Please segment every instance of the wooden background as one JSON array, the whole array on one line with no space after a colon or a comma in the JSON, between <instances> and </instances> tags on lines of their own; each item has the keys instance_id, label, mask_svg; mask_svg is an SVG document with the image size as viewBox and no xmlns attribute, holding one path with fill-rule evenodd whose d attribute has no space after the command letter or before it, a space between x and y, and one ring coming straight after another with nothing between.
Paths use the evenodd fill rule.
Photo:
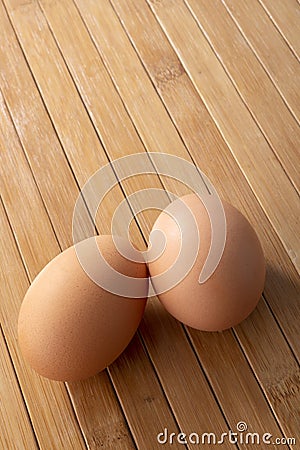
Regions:
<instances>
[{"instance_id":1,"label":"wooden background","mask_svg":"<svg viewBox=\"0 0 300 450\"><path fill-rule=\"evenodd\" d=\"M246 422L249 432L273 434L272 440L294 437L297 442L281 445L223 444L221 448L300 448L300 379L299 198L299 123L300 103L299 99L300 7L295 0L0 0L0 19L1 283L0 450L26 449L128 449L151 450L162 448L201 448L191 444L159 445L156 436L166 428L171 432L198 433L236 431L238 422ZM132 153L145 151L166 152L193 162L208 176L221 195L244 213L259 235L267 259L267 278L263 296L253 314L236 328L222 333L205 333L184 327L165 312L156 299L150 301L138 332L130 345L113 365L95 377L82 382L65 384L46 380L35 374L23 360L18 347L16 329L19 307L30 282L48 261L72 243L71 226L73 209L79 190L93 173L109 161ZM105 199L97 217L99 233L109 233L112 213L125 196L144 188L163 188L180 195L186 193L186 187L168 178L156 175L140 175L118 185ZM131 228L132 238L142 249L158 212L153 210L138 215Z\"/></svg>"}]
</instances>

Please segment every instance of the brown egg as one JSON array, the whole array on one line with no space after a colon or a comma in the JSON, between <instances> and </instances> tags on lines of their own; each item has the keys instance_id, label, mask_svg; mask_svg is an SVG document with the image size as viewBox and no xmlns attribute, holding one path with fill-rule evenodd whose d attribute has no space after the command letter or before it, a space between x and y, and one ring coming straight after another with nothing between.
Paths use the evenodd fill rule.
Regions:
<instances>
[{"instance_id":1,"label":"brown egg","mask_svg":"<svg viewBox=\"0 0 300 450\"><path fill-rule=\"evenodd\" d=\"M97 236L96 242L108 264L120 273L129 276L127 290L130 285L130 280L134 277L139 279L140 294L144 292L144 298L129 298L109 292L92 281L79 262L74 246L67 249L49 262L35 279L26 294L20 310L18 328L19 344L24 356L35 371L43 376L54 380L67 381L83 379L98 373L114 361L127 346L137 329L144 311L148 289L147 269L145 264L130 261L118 253L110 236ZM91 238L79 244L95 270L98 267L90 248ZM116 283L110 273L104 271L102 276L100 267L99 279L103 279L105 283Z\"/></svg>"},{"instance_id":2,"label":"brown egg","mask_svg":"<svg viewBox=\"0 0 300 450\"><path fill-rule=\"evenodd\" d=\"M158 296L165 308L176 318L185 324L200 330L211 331L219 331L237 325L251 313L257 304L263 291L265 276L265 262L263 252L257 236L247 219L235 208L226 202L222 202L226 219L226 241L223 254L220 261L212 275L203 283L199 284L199 276L208 255L211 243L211 226L208 214L201 200L194 193L177 200L171 204L173 211L183 209L182 205L188 206L194 215L199 231L200 243L195 262L186 276L175 286L164 292L164 287L158 276L162 274L166 275L178 258L180 251L181 240L179 227L173 218L164 211L160 215L154 225L153 229L163 232L166 238L165 249L159 257L149 264L149 270L154 289L157 293L161 292ZM191 239L186 245L190 246L187 253L192 252L196 245ZM155 233L152 238L152 244L155 248L156 240ZM214 233L218 233L218 229L214 229ZM186 228L184 232L189 232Z\"/></svg>"}]
</instances>

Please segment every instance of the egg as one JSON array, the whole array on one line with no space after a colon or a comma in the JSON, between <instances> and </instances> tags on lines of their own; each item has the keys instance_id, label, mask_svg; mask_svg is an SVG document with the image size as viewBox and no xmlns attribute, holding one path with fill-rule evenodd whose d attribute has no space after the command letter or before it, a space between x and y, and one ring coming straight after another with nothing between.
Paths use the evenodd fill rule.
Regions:
<instances>
[{"instance_id":1,"label":"egg","mask_svg":"<svg viewBox=\"0 0 300 450\"><path fill-rule=\"evenodd\" d=\"M207 331L220 331L235 326L248 316L257 305L263 290L265 278L265 261L262 248L256 233L246 218L235 208L225 201L222 202L226 220L226 235L225 246L220 260L215 270L205 282L199 283L199 276L209 253L212 235L210 219L204 204L196 194L190 194L176 200L160 214L155 223L151 235L153 249L159 243L159 232L165 235L165 247L159 256L149 263L149 270L154 290L158 295L159 299L170 314L183 323L196 329ZM168 273L178 260L183 245L179 223L167 211L171 208L177 217L185 217L183 209L188 207L193 216L199 232L200 244L194 260L190 262L191 267L186 276L166 290L160 277L163 274L168 282ZM192 254L197 245L195 241L195 234L191 231L189 240L189 226L183 226L188 253ZM216 239L218 232L218 224L214 231Z\"/></svg>"},{"instance_id":2,"label":"egg","mask_svg":"<svg viewBox=\"0 0 300 450\"><path fill-rule=\"evenodd\" d=\"M78 248L85 251L82 254L96 271L104 286L115 284L112 274L104 270L103 275L91 249L92 240L96 243L108 265L121 274L126 276L127 288L131 286L129 281L139 279L140 298L131 298L108 291L91 279L79 260L77 251L73 245L61 253L45 266L28 289L21 306L18 323L18 341L24 357L37 373L52 380L67 381L79 380L92 376L101 371L114 361L126 347L137 330L145 308L148 289L148 277L145 263L130 261L117 250L112 237L107 235L88 239L78 244ZM123 249L128 246L124 238Z\"/></svg>"}]
</instances>

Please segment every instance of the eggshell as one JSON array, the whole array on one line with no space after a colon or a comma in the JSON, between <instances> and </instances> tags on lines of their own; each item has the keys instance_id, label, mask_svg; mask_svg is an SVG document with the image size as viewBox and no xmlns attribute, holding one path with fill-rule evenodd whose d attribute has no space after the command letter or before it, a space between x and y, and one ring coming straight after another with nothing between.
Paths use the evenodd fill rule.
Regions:
<instances>
[{"instance_id":1,"label":"eggshell","mask_svg":"<svg viewBox=\"0 0 300 450\"><path fill-rule=\"evenodd\" d=\"M208 214L202 202L196 194L190 194L179 199L188 206L194 215L199 230L200 240L200 247L194 264L187 276L174 287L165 292L159 294L159 299L168 311L176 318L185 324L200 330L211 331L220 331L236 325L248 316L256 306L263 291L265 276L265 261L261 245L254 230L246 218L235 208L226 202L222 201L226 218L227 226L226 242L222 258L214 273L203 284L199 284L199 275L209 252L211 240L211 226ZM161 256L149 264L150 277L154 277L169 270L178 257L180 250L180 233L179 228L173 218L163 211L155 223L153 229L159 230L165 234L166 240L165 248ZM153 282L155 292L163 291L158 283ZM172 209L181 208L182 203L177 199L178 207L173 202ZM155 235L152 244L155 246ZM192 241L189 245L196 245Z\"/></svg>"},{"instance_id":2,"label":"eggshell","mask_svg":"<svg viewBox=\"0 0 300 450\"><path fill-rule=\"evenodd\" d=\"M19 344L24 356L35 371L45 377L55 380L67 381L83 379L98 373L114 361L126 347L134 335L141 320L145 307L148 288L147 269L145 264L131 262L119 254L110 236L97 236L97 244L107 262L117 271L131 277L144 278L145 298L127 298L110 293L93 282L85 272L78 260L74 247L70 247L52 260L35 279L26 294L20 310L18 325Z\"/></svg>"}]
</instances>

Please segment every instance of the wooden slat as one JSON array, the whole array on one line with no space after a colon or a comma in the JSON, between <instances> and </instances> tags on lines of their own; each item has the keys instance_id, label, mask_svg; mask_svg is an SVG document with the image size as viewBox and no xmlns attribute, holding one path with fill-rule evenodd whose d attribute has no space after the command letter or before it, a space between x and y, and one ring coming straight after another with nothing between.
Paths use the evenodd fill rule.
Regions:
<instances>
[{"instance_id":1,"label":"wooden slat","mask_svg":"<svg viewBox=\"0 0 300 450\"><path fill-rule=\"evenodd\" d=\"M298 161L300 136L300 129L298 124L287 108L285 101L289 102L289 97L293 99L292 104L300 104L300 98L297 87L300 83L300 68L293 55L283 51L282 47L277 43L276 38L281 39L271 22L266 16L267 25L264 27L261 23L261 17L265 15L260 11L255 14L254 8L248 3L249 10L242 10L243 0L233 7L234 0L229 0L230 8L235 17L236 25L220 0L214 0L210 2L189 0L188 3L202 29L226 71L263 133L299 193L300 179L299 175L300 165ZM283 99L269 78L270 74L272 79L272 68L274 76L280 76L288 92L282 91ZM251 38L255 35L256 37L254 52L263 52L264 56L261 60L267 71L267 73L262 66L245 39ZM244 39L238 28L247 23ZM270 46L271 41L277 49L277 53L273 57L273 50ZM271 57L276 61L276 66L269 68ZM257 27L254 32L254 21ZM251 28L251 35L247 34ZM261 35L257 34L260 29ZM257 4L257 0L252 3Z\"/></svg>"},{"instance_id":2,"label":"wooden slat","mask_svg":"<svg viewBox=\"0 0 300 450\"><path fill-rule=\"evenodd\" d=\"M32 16L24 12L31 7L29 3L22 8L25 34L22 38L37 44L32 46L31 63L39 68L41 77L38 81L38 86L41 91L48 85L47 98L47 107L52 111L51 122L44 108L34 82L28 74L28 69L8 21L3 19L3 28L6 32L3 42L2 74L3 90L26 151L31 166L34 173L39 171L42 185L48 186L48 191L45 191L45 204L52 214L56 214L54 225L55 230L62 223L57 232L63 239L61 247L65 248L71 244L71 224L74 204L78 193L78 189L68 162L69 161L76 174L77 182L82 186L96 170L108 163L105 153L88 115L83 108L82 102L64 64L61 56L51 37L50 32L39 8L35 5ZM40 22L47 34L45 38L51 47L55 64L47 66L49 60L38 53L42 51L34 36L34 23ZM114 211L123 198L122 190L117 186L103 201L101 208ZM55 180L60 186L63 191L59 202L51 187L51 180ZM32 125L29 121L22 123L22 117L30 111L37 120ZM53 77L59 73L58 82L49 86L48 81L48 72L53 71ZM101 233L106 234L110 233L110 223L102 222L101 227ZM35 126L34 142L26 126L30 127ZM49 146L53 151L45 154L42 146ZM16 85L12 90L12 82L7 84L7 80L13 80ZM65 147L66 157L60 146L60 141ZM22 98L21 92L26 89L26 97ZM65 90L69 92L69 97L64 96ZM61 222L60 217L65 217L65 222ZM43 63L43 68L39 67L42 59ZM14 67L19 67L18 71L14 71ZM62 234L62 227L67 231ZM69 113L62 114L62 110ZM17 127L20 123L24 127ZM41 168L48 169L41 172ZM10 46L14 51L9 51ZM87 149L93 149L90 153Z\"/></svg>"},{"instance_id":3,"label":"wooden slat","mask_svg":"<svg viewBox=\"0 0 300 450\"><path fill-rule=\"evenodd\" d=\"M156 80L155 75L159 71L155 61L166 61L176 68L176 59L166 44L155 23L151 18L151 14L146 12L142 7L142 2L132 2L116 0L114 5L140 56L149 72L172 116L176 121L179 131L193 153L194 158L197 159L194 149L198 145L203 149L210 148L208 154L224 153L225 149L221 142L208 131L208 121L199 100L192 100L196 97L189 84L186 76L181 74L180 79L173 80L162 88L159 84L161 77ZM282 353L288 355L289 367L289 377L297 379L299 375L297 364L280 331L269 312L268 316L272 325L263 348L268 348L269 352L265 352L270 358L270 365L276 366L275 372L280 379L285 377L286 364L281 361L279 367L274 357L277 353L275 347L272 348L272 338L275 334L281 343ZM143 79L144 90L140 92L138 87L132 94L132 100L126 93L126 89L123 90L123 83L119 80L119 88L130 112L135 98L150 95L146 81L142 76L137 63L133 65L133 57L125 41L123 50L131 59L131 69ZM98 7L88 14L81 8L82 13L97 44L103 48L100 32L104 28L100 17L104 15L103 2L99 10L102 14L97 15ZM298 429L297 416L289 424L286 420L286 415L291 408L287 408L285 402L279 402L273 392L269 399L282 421L287 432ZM249 189L243 189L234 195L234 202L238 201L239 197L246 197L248 207L255 209L259 208ZM264 390L268 390L269 382L263 376L264 369L255 361L260 360L257 356L249 361L254 366L260 380L261 375ZM276 267L281 263L274 250L274 246L279 247L275 237L275 244L269 241L268 250L272 262ZM237 177L238 172L233 163L231 167L226 166L226 171L230 171L235 179L237 178L241 187L243 183L241 175ZM293 326L288 333L296 343L297 338L294 332L298 328L297 313L296 314ZM110 53L106 52L107 61L116 78L115 58L108 58ZM290 300L297 306L297 288L296 283L289 296ZM223 189L223 193L228 197L232 196L232 186L224 184L228 189ZM277 291L282 282L274 284L273 279L269 290ZM288 327L289 320L285 320L286 308L280 313L284 324ZM191 127L192 117L198 117L199 121L196 126ZM257 339L253 339L257 344L255 350L262 357L260 353L261 346ZM249 328L248 342L254 337L253 330ZM139 113L142 123L147 123L141 109ZM257 222L257 229L264 220L262 213ZM298 402L298 397L294 396L291 389L291 402ZM202 167L209 165L209 159L202 159ZM113 54L121 52L121 48L112 47ZM289 262L283 248L280 254ZM221 173L220 180L216 179L218 183L224 185ZM263 231L260 238L265 241L265 235ZM263 304L259 307L266 311L266 306ZM282 293L279 299L279 304L282 304ZM149 127L148 135L154 131ZM115 34L118 24L114 23ZM200 131L202 120L205 125ZM137 129L141 126L139 122L136 122ZM272 301L272 294L267 297ZM184 109L183 104L189 105ZM178 111L175 106L179 104ZM250 350L249 344L245 346ZM268 221L265 225L269 228ZM216 382L220 385L219 378ZM291 273L295 272L291 267ZM180 101L185 98L186 102ZM273 379L276 385L277 380Z\"/></svg>"},{"instance_id":4,"label":"wooden slat","mask_svg":"<svg viewBox=\"0 0 300 450\"><path fill-rule=\"evenodd\" d=\"M1 272L5 277L5 283L1 283L0 289L1 297L1 322L6 341L27 406L32 424L40 447L61 450L61 448L72 449L76 448L81 449L86 448L80 431L68 396L65 387L62 383L53 383L40 377L33 372L23 360L18 347L17 338L17 318L20 305L29 284L4 212L2 205L0 213L2 246L1 253ZM15 448L12 439L9 446L3 448ZM30 440L24 448L30 448ZM3 127L3 115L0 122ZM1 139L1 152L3 152L2 141ZM32 200L29 191L28 198Z\"/></svg>"},{"instance_id":5,"label":"wooden slat","mask_svg":"<svg viewBox=\"0 0 300 450\"><path fill-rule=\"evenodd\" d=\"M244 1L228 0L222 0L235 22L239 29L265 69L268 75L274 83L297 120L300 121L300 98L299 93L300 75L299 62L290 51L281 35L270 20L257 0ZM295 10L295 21L300 20L300 7ZM250 59L249 61L250 68L252 65ZM275 103L272 108L276 109ZM285 117L289 116L285 113Z\"/></svg>"},{"instance_id":6,"label":"wooden slat","mask_svg":"<svg viewBox=\"0 0 300 450\"><path fill-rule=\"evenodd\" d=\"M300 8L298 0L286 0L278 2L275 2L271 0L258 0L264 8L268 14L270 18L274 23L279 30L289 46L294 53L297 58L300 59Z\"/></svg>"},{"instance_id":7,"label":"wooden slat","mask_svg":"<svg viewBox=\"0 0 300 450\"><path fill-rule=\"evenodd\" d=\"M259 306L249 318L248 320L240 324L236 329L237 336L246 353L256 375L259 380L277 418L287 436L294 436L299 443L300 435L300 404L299 400L300 372L299 365L294 358L288 345L283 340L278 328L274 326L274 321L270 312L265 303L261 302ZM258 343L253 346L253 342Z\"/></svg>"},{"instance_id":8,"label":"wooden slat","mask_svg":"<svg viewBox=\"0 0 300 450\"><path fill-rule=\"evenodd\" d=\"M49 119L40 99L33 80L28 77L28 71L12 29L6 16L2 2L0 8L0 24L2 37L0 41L1 61L1 88L12 115L34 173L39 173L40 185L45 187L44 202L53 210L55 231L64 237L65 242L70 237L72 220L73 204L77 195L77 188L76 184ZM53 179L60 186L61 194L58 198L52 188ZM26 248L25 253L30 256L30 249ZM30 31L30 24L27 22L27 30ZM46 152L44 148L50 148L51 152ZM35 122L29 119L35 117ZM40 258L44 258L43 253ZM36 258L36 254L31 257Z\"/></svg>"},{"instance_id":9,"label":"wooden slat","mask_svg":"<svg viewBox=\"0 0 300 450\"><path fill-rule=\"evenodd\" d=\"M115 450L131 450L136 448L121 409L116 395L112 387L107 371L103 371L91 379L68 383L68 389L75 408L80 426L84 432L86 441L90 450L96 450L100 448Z\"/></svg>"},{"instance_id":10,"label":"wooden slat","mask_svg":"<svg viewBox=\"0 0 300 450\"><path fill-rule=\"evenodd\" d=\"M299 412L299 391L300 373L299 366L293 357L287 344L283 341L281 333L274 324L273 318L264 303L260 302L258 306L248 319L236 328L235 332L242 346L277 419L286 437L294 437L298 443L300 419ZM246 397L243 402L245 408L241 416L241 408L235 406L245 397L245 393L248 389L251 378L247 379L247 372L243 370L244 362L239 353L234 351L235 345L234 336L229 332L208 334L189 329L190 335L200 359L221 403L226 404L226 413L232 417L233 423L237 423L242 417L251 429L262 432L270 425L262 425L262 419L263 415L261 407L262 399L255 389L251 389L251 400L255 397L256 411L254 417L250 416ZM236 388L232 389L232 380L236 371L239 383L233 383ZM242 378L241 371L245 374ZM214 348L213 352L208 350Z\"/></svg>"},{"instance_id":11,"label":"wooden slat","mask_svg":"<svg viewBox=\"0 0 300 450\"><path fill-rule=\"evenodd\" d=\"M232 417L233 423L237 423L241 420L246 421L249 432L258 432L263 434L266 429L266 425L261 425L264 418L261 407L263 402L261 397L256 390L251 390L251 400L255 399L256 407L256 412L254 416L249 416L245 394L248 390L250 380L245 376L241 377L244 362L237 351L234 356L236 346L233 335L228 331L219 334L215 333L209 335L190 329L190 334L202 362L207 371L207 375L214 387L215 391L221 402L226 404L226 413ZM262 344L268 343L261 353L254 342L248 339L257 335L257 329L262 329L257 324L257 317L265 312L265 308L260 305L252 316L244 322L242 326L245 331L244 335L238 332L248 353L250 347L254 348L252 353L254 370L258 369L260 380L265 386L265 392L275 414L286 437L294 437L298 443L299 437L299 384L300 374L299 367L291 357L287 345L288 362L284 359L274 359L273 367L277 366L278 371L274 377L272 370L266 360L270 360L270 349L278 337L280 342L280 353L285 354L280 334L275 332L275 341L271 341L272 336L265 337L265 329L263 334L264 338ZM243 397L244 411L241 417L241 408L236 408ZM255 331L250 338L249 327L250 321ZM240 380L238 384L232 384L232 380L236 377ZM268 356L265 360L261 359L262 353ZM276 431L271 434L276 437ZM257 356L259 361L254 361ZM267 314L268 319L271 317Z\"/></svg>"},{"instance_id":12,"label":"wooden slat","mask_svg":"<svg viewBox=\"0 0 300 450\"><path fill-rule=\"evenodd\" d=\"M92 1L86 3L82 0L76 0L75 2L87 26L92 39L104 62L111 77L114 81L120 95L126 106L144 144L148 151L159 152L166 152L189 160L185 147L174 125L170 120L168 114L150 80L133 50L131 45L122 29L109 1L105 0L98 4ZM53 21L55 16L61 14L64 8L48 8L48 0L42 0L46 13ZM112 52L119 57L112 59ZM136 99L129 104L128 99ZM157 126L160 122L161 126Z\"/></svg>"},{"instance_id":13,"label":"wooden slat","mask_svg":"<svg viewBox=\"0 0 300 450\"><path fill-rule=\"evenodd\" d=\"M29 418L18 383L5 341L4 336L1 329L0 338L0 352L1 356L0 361L0 425L1 432L0 437L0 446L4 449L8 448L13 449L22 449L29 448L33 450L38 448L33 430L31 426ZM0 206L0 214L4 214L2 203Z\"/></svg>"},{"instance_id":14,"label":"wooden slat","mask_svg":"<svg viewBox=\"0 0 300 450\"><path fill-rule=\"evenodd\" d=\"M255 193L290 256L293 263L299 272L299 242L297 238L298 226L297 222L298 196L290 181L282 169L280 164L252 118L250 113L242 101L210 46L187 8L182 1L170 2L148 2L159 20L175 50L191 77L203 101L210 112L239 165L244 172L247 180ZM285 218L289 216L289 222Z\"/></svg>"}]
</instances>

